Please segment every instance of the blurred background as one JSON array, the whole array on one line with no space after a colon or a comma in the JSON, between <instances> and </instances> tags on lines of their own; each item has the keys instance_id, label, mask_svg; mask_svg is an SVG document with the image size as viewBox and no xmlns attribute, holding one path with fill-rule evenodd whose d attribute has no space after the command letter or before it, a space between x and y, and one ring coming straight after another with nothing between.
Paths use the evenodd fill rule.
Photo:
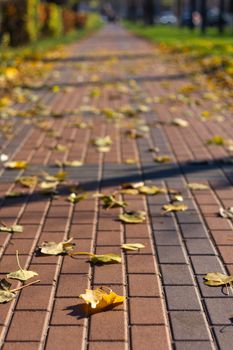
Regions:
<instances>
[{"instance_id":1,"label":"blurred background","mask_svg":"<svg viewBox=\"0 0 233 350\"><path fill-rule=\"evenodd\" d=\"M13 46L24 44L28 42L34 42L40 38L49 37L58 37L68 33L75 29L81 29L88 25L89 19L100 15L103 21L117 22L121 19L150 26L162 25L163 26L177 26L181 28L187 27L191 30L198 28L200 32L205 33L208 27L216 27L219 33L223 33L226 27L233 28L233 0L92 0L88 1L66 0L0 0L0 42Z\"/></svg>"}]
</instances>

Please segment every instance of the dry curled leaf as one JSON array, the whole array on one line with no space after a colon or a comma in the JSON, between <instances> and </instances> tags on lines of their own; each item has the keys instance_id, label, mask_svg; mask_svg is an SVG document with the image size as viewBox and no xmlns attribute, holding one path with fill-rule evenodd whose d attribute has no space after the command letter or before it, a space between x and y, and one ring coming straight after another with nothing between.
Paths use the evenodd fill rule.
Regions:
<instances>
[{"instance_id":1,"label":"dry curled leaf","mask_svg":"<svg viewBox=\"0 0 233 350\"><path fill-rule=\"evenodd\" d=\"M12 272L11 271L8 275L7 273L7 278L14 279L22 281L26 281L31 278L35 276L38 276L38 273L36 272L22 269L21 264L20 266L18 251L16 251L16 256L17 262L19 269L19 270Z\"/></svg>"},{"instance_id":2,"label":"dry curled leaf","mask_svg":"<svg viewBox=\"0 0 233 350\"><path fill-rule=\"evenodd\" d=\"M83 162L79 160L74 160L72 161L67 161L63 162L63 166L68 167L79 167L83 165Z\"/></svg>"},{"instance_id":3,"label":"dry curled leaf","mask_svg":"<svg viewBox=\"0 0 233 350\"><path fill-rule=\"evenodd\" d=\"M97 312L99 312L111 307L114 307L124 302L125 301L125 297L124 296L120 296L115 293L111 290L108 293L103 290L104 289L98 288L94 290L92 290L86 289L86 293L84 294L79 295L79 298L84 299L85 303L89 305L90 309L88 310L91 314L92 311Z\"/></svg>"},{"instance_id":4,"label":"dry curled leaf","mask_svg":"<svg viewBox=\"0 0 233 350\"><path fill-rule=\"evenodd\" d=\"M166 163L171 161L171 158L167 155L161 155L163 156L158 156L154 157L154 161L158 163Z\"/></svg>"},{"instance_id":5,"label":"dry curled leaf","mask_svg":"<svg viewBox=\"0 0 233 350\"><path fill-rule=\"evenodd\" d=\"M19 225L15 225L9 226L8 227L3 225L4 226L0 226L0 232L16 233L22 233L23 231L23 226Z\"/></svg>"},{"instance_id":6,"label":"dry curled leaf","mask_svg":"<svg viewBox=\"0 0 233 350\"><path fill-rule=\"evenodd\" d=\"M85 255L90 256L90 261L94 264L108 264L121 263L121 256L116 254L108 253L110 254L95 254L87 252L74 252L76 253L71 253L69 254L71 257Z\"/></svg>"},{"instance_id":7,"label":"dry curled leaf","mask_svg":"<svg viewBox=\"0 0 233 350\"><path fill-rule=\"evenodd\" d=\"M55 242L43 242L40 248L40 252L45 255L53 255L66 254L70 252L70 251L74 249L74 244L72 243L71 242L73 238L71 238L67 241L57 243Z\"/></svg>"},{"instance_id":8,"label":"dry curled leaf","mask_svg":"<svg viewBox=\"0 0 233 350\"><path fill-rule=\"evenodd\" d=\"M27 166L28 165L26 161L12 161L4 163L4 167L8 169L25 169Z\"/></svg>"},{"instance_id":9,"label":"dry curled leaf","mask_svg":"<svg viewBox=\"0 0 233 350\"><path fill-rule=\"evenodd\" d=\"M186 186L190 189L193 190L208 190L209 188L209 186L204 184L198 183L190 183Z\"/></svg>"},{"instance_id":10,"label":"dry curled leaf","mask_svg":"<svg viewBox=\"0 0 233 350\"><path fill-rule=\"evenodd\" d=\"M172 120L171 124L176 125L174 126L184 127L188 127L189 125L189 123L185 120L181 118L176 118Z\"/></svg>"},{"instance_id":11,"label":"dry curled leaf","mask_svg":"<svg viewBox=\"0 0 233 350\"><path fill-rule=\"evenodd\" d=\"M214 144L215 145L224 145L225 141L223 137L218 135L215 136L211 138L212 139L207 140L207 144L210 145Z\"/></svg>"},{"instance_id":12,"label":"dry curled leaf","mask_svg":"<svg viewBox=\"0 0 233 350\"><path fill-rule=\"evenodd\" d=\"M143 186L144 186L144 182L138 182L134 183L125 183L121 185L122 189L137 189Z\"/></svg>"},{"instance_id":13,"label":"dry curled leaf","mask_svg":"<svg viewBox=\"0 0 233 350\"><path fill-rule=\"evenodd\" d=\"M233 217L233 207L231 207L227 209L221 208L219 210L219 215L224 218L227 218L232 219Z\"/></svg>"},{"instance_id":14,"label":"dry curled leaf","mask_svg":"<svg viewBox=\"0 0 233 350\"><path fill-rule=\"evenodd\" d=\"M233 282L233 275L228 276L218 272L213 272L215 273L209 273L205 276L202 278L206 281L203 282L207 285L212 286L218 286L225 285L229 284Z\"/></svg>"},{"instance_id":15,"label":"dry curled leaf","mask_svg":"<svg viewBox=\"0 0 233 350\"><path fill-rule=\"evenodd\" d=\"M16 292L29 286L37 283L41 281L39 280L37 280L27 284L14 289L10 289L11 287L11 283L9 283L6 279L2 279L1 281L0 279L0 303L6 303L12 301L16 296Z\"/></svg>"},{"instance_id":16,"label":"dry curled leaf","mask_svg":"<svg viewBox=\"0 0 233 350\"><path fill-rule=\"evenodd\" d=\"M112 141L110 137L110 136L106 135L108 136L103 137L99 137L95 138L92 142L94 146L96 146L98 151L103 153L106 152L110 151L110 146L112 145Z\"/></svg>"},{"instance_id":17,"label":"dry curled leaf","mask_svg":"<svg viewBox=\"0 0 233 350\"><path fill-rule=\"evenodd\" d=\"M140 249L146 248L144 247L146 246L140 243L126 243L122 245L121 248L125 250L136 251L138 251Z\"/></svg>"},{"instance_id":18,"label":"dry curled leaf","mask_svg":"<svg viewBox=\"0 0 233 350\"><path fill-rule=\"evenodd\" d=\"M171 212L186 211L188 209L187 205L181 204L177 205L173 204L167 204L169 205L165 205L162 207L165 212Z\"/></svg>"},{"instance_id":19,"label":"dry curled leaf","mask_svg":"<svg viewBox=\"0 0 233 350\"><path fill-rule=\"evenodd\" d=\"M70 194L68 198L69 201L74 204L80 202L82 200L83 200L87 199L88 195L89 194L85 192L81 193L76 193L74 192Z\"/></svg>"},{"instance_id":20,"label":"dry curled leaf","mask_svg":"<svg viewBox=\"0 0 233 350\"><path fill-rule=\"evenodd\" d=\"M167 193L167 190L162 188L160 188L156 186L141 186L139 189L139 193L149 195L154 195L162 193Z\"/></svg>"},{"instance_id":21,"label":"dry curled leaf","mask_svg":"<svg viewBox=\"0 0 233 350\"><path fill-rule=\"evenodd\" d=\"M121 221L127 223L141 223L145 221L146 217L146 213L143 211L133 211L129 212L126 212L118 216Z\"/></svg>"},{"instance_id":22,"label":"dry curled leaf","mask_svg":"<svg viewBox=\"0 0 233 350\"><path fill-rule=\"evenodd\" d=\"M37 176L24 176L26 177L21 177L16 180L16 183L18 183L23 186L26 187L31 188L37 185L38 180Z\"/></svg>"},{"instance_id":23,"label":"dry curled leaf","mask_svg":"<svg viewBox=\"0 0 233 350\"><path fill-rule=\"evenodd\" d=\"M124 201L117 200L114 195L108 195L110 196L104 195L103 196L99 198L101 199L103 203L103 207L106 209L116 208L121 207L123 208L127 206L127 203Z\"/></svg>"}]
</instances>

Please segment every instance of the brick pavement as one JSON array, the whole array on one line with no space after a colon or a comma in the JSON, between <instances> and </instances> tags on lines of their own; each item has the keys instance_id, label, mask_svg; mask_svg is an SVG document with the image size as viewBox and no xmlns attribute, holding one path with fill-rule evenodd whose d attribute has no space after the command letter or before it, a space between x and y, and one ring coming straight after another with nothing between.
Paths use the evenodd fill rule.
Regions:
<instances>
[{"instance_id":1,"label":"brick pavement","mask_svg":"<svg viewBox=\"0 0 233 350\"><path fill-rule=\"evenodd\" d=\"M10 140L2 140L2 150L11 156L11 160L27 160L30 166L25 170L7 170L2 167L0 182L0 218L7 224L22 224L25 230L19 234L0 233L0 277L16 268L15 249L19 250L21 263L24 267L37 271L42 282L21 291L13 302L0 305L0 345L3 350L62 349L68 350L129 349L190 350L195 349L232 349L233 328L232 323L232 294L226 295L224 289L207 287L203 283L203 275L209 272L233 273L233 248L232 221L218 217L219 206L228 207L232 205L232 166L220 162L230 154L225 146L206 146L206 140L218 133L227 138L232 137L233 125L230 115L226 112L224 123L209 121L204 123L195 117L208 107L209 102L201 98L202 91L193 93L201 102L197 104L174 103L174 94L189 81L180 67L161 59L156 49L147 42L134 37L118 26L109 25L94 36L71 46L68 56L53 63L56 74L51 73L44 85L36 90L41 102L58 113L88 105L100 109L109 107L116 108L131 104L149 104L152 110L140 113L140 118L151 127L145 138L129 138L125 136L129 121L122 127L107 121L103 115L95 115L89 111L77 113L86 122L94 124L91 128L74 128L77 116L72 113L64 118L52 118L52 129L59 133L59 138L53 138L45 130L16 118L15 123L15 137ZM147 222L135 225L123 224L115 219L122 209L103 210L99 199L91 196L97 191L111 194L121 183L143 181L147 184L180 190L189 209L183 213L161 215L161 206L171 201L171 195L163 194L152 196L123 196L131 210L146 210ZM89 198L74 205L67 201L68 189L62 188L60 196L44 196L35 188L24 197L14 198L4 197L7 191L20 188L14 181L19 175L37 174L43 170L55 175L58 168L53 167L56 160L78 160L83 160L84 166L77 168L67 168L70 180L78 181L89 194ZM146 248L138 252L122 253L122 265L89 266L85 257L74 259L65 256L39 257L35 255L36 247L44 241L60 241L73 236L78 251L90 251L96 253L120 253L120 245L125 242L137 242L146 244ZM113 310L82 318L80 311L81 301L76 297L87 288L106 286L127 297L126 302ZM98 153L90 142L95 136L111 135L113 144L109 153ZM153 159L154 153L147 150L158 146L160 153L171 156L171 163L156 164ZM189 191L186 186L188 182L209 183L210 189L203 191ZM175 117L184 117L190 122L187 129L168 124ZM56 144L64 144L68 147L66 152L57 152ZM50 88L55 85L60 85L60 92L52 92ZM125 164L126 159L136 159L136 164Z\"/></svg>"}]
</instances>

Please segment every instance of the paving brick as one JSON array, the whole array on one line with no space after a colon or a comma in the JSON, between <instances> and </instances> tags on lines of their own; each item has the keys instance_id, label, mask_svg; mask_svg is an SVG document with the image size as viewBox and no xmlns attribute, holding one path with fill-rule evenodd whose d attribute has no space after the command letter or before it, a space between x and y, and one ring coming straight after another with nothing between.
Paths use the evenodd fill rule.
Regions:
<instances>
[{"instance_id":1,"label":"paving brick","mask_svg":"<svg viewBox=\"0 0 233 350\"><path fill-rule=\"evenodd\" d=\"M139 254L141 255L128 255L127 258L127 267L128 273L154 273L157 271L156 270L153 257L150 255L143 255Z\"/></svg>"},{"instance_id":2,"label":"paving brick","mask_svg":"<svg viewBox=\"0 0 233 350\"><path fill-rule=\"evenodd\" d=\"M116 283L117 284L121 284L122 282L122 277L123 269L121 264L109 264L111 265L96 266L94 269L94 283L97 284L101 285L104 284L112 284Z\"/></svg>"},{"instance_id":3,"label":"paving brick","mask_svg":"<svg viewBox=\"0 0 233 350\"><path fill-rule=\"evenodd\" d=\"M44 231L51 232L64 232L67 224L67 218L47 218L45 222L44 229Z\"/></svg>"},{"instance_id":4,"label":"paving brick","mask_svg":"<svg viewBox=\"0 0 233 350\"><path fill-rule=\"evenodd\" d=\"M210 240L206 239L187 239L185 242L187 247L188 253L191 255L217 255L217 253L213 245Z\"/></svg>"},{"instance_id":5,"label":"paving brick","mask_svg":"<svg viewBox=\"0 0 233 350\"><path fill-rule=\"evenodd\" d=\"M167 264L163 265L162 263L161 267L163 282L166 285L193 285L194 283L193 276L191 273L190 268L188 265L174 264Z\"/></svg>"},{"instance_id":6,"label":"paving brick","mask_svg":"<svg viewBox=\"0 0 233 350\"><path fill-rule=\"evenodd\" d=\"M153 233L154 238L156 243L156 245L164 245L168 246L169 245L173 246L175 245L179 246L181 243L178 231L177 230L165 231L160 231L154 230Z\"/></svg>"},{"instance_id":7,"label":"paving brick","mask_svg":"<svg viewBox=\"0 0 233 350\"><path fill-rule=\"evenodd\" d=\"M210 230L228 230L232 229L232 227L229 221L225 219L221 218L211 217L206 217L206 221L208 226Z\"/></svg>"},{"instance_id":8,"label":"paving brick","mask_svg":"<svg viewBox=\"0 0 233 350\"><path fill-rule=\"evenodd\" d=\"M84 325L84 318L85 314L82 305L84 304L80 301L82 300L77 299L78 295L77 293L76 298L69 298L71 297L66 298L62 297L63 298L56 298L54 306L51 321L50 320L51 325L61 325L59 326L65 325L63 326L71 325L80 326Z\"/></svg>"},{"instance_id":9,"label":"paving brick","mask_svg":"<svg viewBox=\"0 0 233 350\"><path fill-rule=\"evenodd\" d=\"M53 326L54 327L50 327L46 344L45 349L48 350L60 349L73 350L81 349L83 340L82 338L83 332L83 328L78 326L59 327Z\"/></svg>"},{"instance_id":10,"label":"paving brick","mask_svg":"<svg viewBox=\"0 0 233 350\"><path fill-rule=\"evenodd\" d=\"M87 287L88 279L87 281L87 276L80 274L67 274L65 275L60 275L59 280L58 288L56 294L57 297L78 297L76 296L83 293L83 292Z\"/></svg>"},{"instance_id":11,"label":"paving brick","mask_svg":"<svg viewBox=\"0 0 233 350\"><path fill-rule=\"evenodd\" d=\"M211 340L210 335L205 321L202 313L198 311L172 311L170 314L171 321L174 338L176 340Z\"/></svg>"},{"instance_id":12,"label":"paving brick","mask_svg":"<svg viewBox=\"0 0 233 350\"><path fill-rule=\"evenodd\" d=\"M176 226L173 218L171 217L161 217L157 218L153 218L152 221L153 229L160 231L165 230L165 231L174 230L176 229Z\"/></svg>"},{"instance_id":13,"label":"paving brick","mask_svg":"<svg viewBox=\"0 0 233 350\"><path fill-rule=\"evenodd\" d=\"M135 298L130 298L129 302L130 312L130 323L133 324L143 325L160 324L166 324L165 314L163 312L163 307L160 298L141 298L133 297Z\"/></svg>"},{"instance_id":14,"label":"paving brick","mask_svg":"<svg viewBox=\"0 0 233 350\"><path fill-rule=\"evenodd\" d=\"M124 323L124 312L116 309L115 310L102 313L95 314L91 319L90 330L90 340L112 340L110 341L117 340L125 340Z\"/></svg>"},{"instance_id":15,"label":"paving brick","mask_svg":"<svg viewBox=\"0 0 233 350\"><path fill-rule=\"evenodd\" d=\"M19 254L27 254L33 247L33 243L34 243L32 239L11 239L5 251L5 254L10 254L15 255L17 249L19 252Z\"/></svg>"},{"instance_id":16,"label":"paving brick","mask_svg":"<svg viewBox=\"0 0 233 350\"><path fill-rule=\"evenodd\" d=\"M138 224L136 225L125 225L125 236L128 238L144 238L148 237L149 233L147 225L142 224Z\"/></svg>"},{"instance_id":17,"label":"paving brick","mask_svg":"<svg viewBox=\"0 0 233 350\"><path fill-rule=\"evenodd\" d=\"M220 231L212 230L211 233L212 237L213 235L214 240L217 245L233 245L233 233L230 229L230 231Z\"/></svg>"},{"instance_id":18,"label":"paving brick","mask_svg":"<svg viewBox=\"0 0 233 350\"><path fill-rule=\"evenodd\" d=\"M166 327L167 326L136 326L136 325L131 327L132 348L138 350L150 349L153 343L153 348L156 349L166 350L170 349L169 339L167 334Z\"/></svg>"},{"instance_id":19,"label":"paving brick","mask_svg":"<svg viewBox=\"0 0 233 350\"><path fill-rule=\"evenodd\" d=\"M224 298L209 298L205 299L205 301L209 316L212 324L217 325L229 325L229 323L231 323L232 314L231 309L232 301L233 299L230 297L226 297Z\"/></svg>"},{"instance_id":20,"label":"paving brick","mask_svg":"<svg viewBox=\"0 0 233 350\"><path fill-rule=\"evenodd\" d=\"M199 300L197 291L195 287L193 286L167 286L165 289L167 300L169 310L201 310L201 304Z\"/></svg>"},{"instance_id":21,"label":"paving brick","mask_svg":"<svg viewBox=\"0 0 233 350\"><path fill-rule=\"evenodd\" d=\"M131 274L128 276L129 290L129 294L131 297L140 296L145 296L149 297L149 296L153 297L160 296L160 294L159 281L158 276L150 274L146 275L145 273L141 274Z\"/></svg>"},{"instance_id":22,"label":"paving brick","mask_svg":"<svg viewBox=\"0 0 233 350\"><path fill-rule=\"evenodd\" d=\"M205 228L204 228L202 224L181 224L180 227L181 227L181 231L185 239L186 238L206 238L207 234L207 232Z\"/></svg>"},{"instance_id":23,"label":"paving brick","mask_svg":"<svg viewBox=\"0 0 233 350\"><path fill-rule=\"evenodd\" d=\"M40 341L42 336L43 327L45 319L47 312L43 311L17 311L14 315L12 321L6 340L9 341Z\"/></svg>"},{"instance_id":24,"label":"paving brick","mask_svg":"<svg viewBox=\"0 0 233 350\"><path fill-rule=\"evenodd\" d=\"M89 345L88 350L110 350L108 349L115 350L124 350L126 346L126 343L124 342L115 341L115 342L106 342L96 341L92 341L88 343L90 344Z\"/></svg>"},{"instance_id":25,"label":"paving brick","mask_svg":"<svg viewBox=\"0 0 233 350\"><path fill-rule=\"evenodd\" d=\"M232 341L233 331L232 322L229 322L229 324L225 326L215 327L214 328L214 333L217 339L218 344L220 349L229 350L233 349L232 348Z\"/></svg>"},{"instance_id":26,"label":"paving brick","mask_svg":"<svg viewBox=\"0 0 233 350\"><path fill-rule=\"evenodd\" d=\"M231 246L219 246L218 248L223 259L226 264L230 264L233 263L233 254L232 256L233 251L233 247Z\"/></svg>"},{"instance_id":27,"label":"paving brick","mask_svg":"<svg viewBox=\"0 0 233 350\"><path fill-rule=\"evenodd\" d=\"M184 212L180 212L176 213L176 216L179 223L185 224L189 223L196 224L202 223L202 220L200 215L195 211L191 210L188 210Z\"/></svg>"},{"instance_id":28,"label":"paving brick","mask_svg":"<svg viewBox=\"0 0 233 350\"><path fill-rule=\"evenodd\" d=\"M206 256L201 255L197 256L191 256L191 260L194 270L195 273L198 274L205 274L211 271L213 271L224 272L220 261L218 257L212 256Z\"/></svg>"},{"instance_id":29,"label":"paving brick","mask_svg":"<svg viewBox=\"0 0 233 350\"><path fill-rule=\"evenodd\" d=\"M195 349L204 350L214 350L215 348L214 344L212 342L204 341L193 341L191 342L185 341L183 342L176 342L176 350L197 350Z\"/></svg>"},{"instance_id":30,"label":"paving brick","mask_svg":"<svg viewBox=\"0 0 233 350\"><path fill-rule=\"evenodd\" d=\"M181 247L177 246L158 246L157 248L158 256L160 263L187 263L184 253Z\"/></svg>"},{"instance_id":31,"label":"paving brick","mask_svg":"<svg viewBox=\"0 0 233 350\"><path fill-rule=\"evenodd\" d=\"M97 241L97 245L102 246L120 246L121 244L121 237L120 232L110 231L111 232L105 231L100 231L98 232Z\"/></svg>"},{"instance_id":32,"label":"paving brick","mask_svg":"<svg viewBox=\"0 0 233 350\"><path fill-rule=\"evenodd\" d=\"M69 233L70 237L78 238L81 239L83 238L88 239L92 238L94 229L94 226L91 224L83 224L78 225L72 224L70 227Z\"/></svg>"},{"instance_id":33,"label":"paving brick","mask_svg":"<svg viewBox=\"0 0 233 350\"><path fill-rule=\"evenodd\" d=\"M38 350L40 343L36 342L29 342L31 343L25 342L6 342L3 346L2 350Z\"/></svg>"}]
</instances>

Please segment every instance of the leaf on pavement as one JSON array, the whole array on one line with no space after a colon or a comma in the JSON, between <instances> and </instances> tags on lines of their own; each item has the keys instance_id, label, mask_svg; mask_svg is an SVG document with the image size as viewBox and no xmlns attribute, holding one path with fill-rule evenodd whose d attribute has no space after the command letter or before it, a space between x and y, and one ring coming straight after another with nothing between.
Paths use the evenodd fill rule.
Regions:
<instances>
[{"instance_id":1,"label":"leaf on pavement","mask_svg":"<svg viewBox=\"0 0 233 350\"><path fill-rule=\"evenodd\" d=\"M162 193L167 193L167 190L162 188L160 188L156 186L141 186L139 189L139 193L147 195L154 195Z\"/></svg>"},{"instance_id":2,"label":"leaf on pavement","mask_svg":"<svg viewBox=\"0 0 233 350\"><path fill-rule=\"evenodd\" d=\"M191 190L208 190L209 188L209 186L205 184L197 183L190 183L186 186Z\"/></svg>"},{"instance_id":3,"label":"leaf on pavement","mask_svg":"<svg viewBox=\"0 0 233 350\"><path fill-rule=\"evenodd\" d=\"M228 218L232 219L233 217L233 207L231 207L227 209L221 208L219 210L219 215L224 218Z\"/></svg>"},{"instance_id":4,"label":"leaf on pavement","mask_svg":"<svg viewBox=\"0 0 233 350\"><path fill-rule=\"evenodd\" d=\"M158 163L166 163L171 161L171 158L167 155L161 155L163 156L158 156L154 157L154 161Z\"/></svg>"},{"instance_id":5,"label":"leaf on pavement","mask_svg":"<svg viewBox=\"0 0 233 350\"><path fill-rule=\"evenodd\" d=\"M39 280L37 280L27 284L14 289L10 289L11 287L11 283L9 283L6 279L2 279L1 281L0 279L0 303L6 303L11 301L15 298L16 294L16 292L29 286L37 283L41 281Z\"/></svg>"},{"instance_id":6,"label":"leaf on pavement","mask_svg":"<svg viewBox=\"0 0 233 350\"><path fill-rule=\"evenodd\" d=\"M74 244L72 243L71 242L73 238L71 238L67 241L57 243L55 242L43 242L40 248L40 252L45 255L53 255L66 254L70 252L70 251L74 249Z\"/></svg>"},{"instance_id":7,"label":"leaf on pavement","mask_svg":"<svg viewBox=\"0 0 233 350\"><path fill-rule=\"evenodd\" d=\"M205 284L211 286L218 286L225 285L229 284L233 282L233 275L228 276L218 272L212 272L214 273L209 273L205 276L203 277L204 281Z\"/></svg>"},{"instance_id":8,"label":"leaf on pavement","mask_svg":"<svg viewBox=\"0 0 233 350\"><path fill-rule=\"evenodd\" d=\"M104 289L98 288L94 290L92 290L86 289L86 293L84 294L79 295L79 298L83 299L85 302L89 307L87 310L90 314L94 312L99 312L109 308L113 308L118 305L123 303L124 302L126 298L124 296L120 296L111 290L108 293L103 290Z\"/></svg>"},{"instance_id":9,"label":"leaf on pavement","mask_svg":"<svg viewBox=\"0 0 233 350\"><path fill-rule=\"evenodd\" d=\"M12 161L4 163L4 167L8 169L25 169L27 166L28 165L26 161Z\"/></svg>"},{"instance_id":10,"label":"leaf on pavement","mask_svg":"<svg viewBox=\"0 0 233 350\"><path fill-rule=\"evenodd\" d=\"M20 280L21 281L26 281L31 278L35 276L38 276L38 273L36 272L22 269L21 264L20 266L18 251L16 251L16 256L17 262L19 269L19 270L12 272L11 271L8 275L7 273L7 278Z\"/></svg>"},{"instance_id":11,"label":"leaf on pavement","mask_svg":"<svg viewBox=\"0 0 233 350\"><path fill-rule=\"evenodd\" d=\"M189 123L185 120L181 118L176 118L172 120L171 124L176 125L174 126L184 127L188 127L189 125Z\"/></svg>"},{"instance_id":12,"label":"leaf on pavement","mask_svg":"<svg viewBox=\"0 0 233 350\"><path fill-rule=\"evenodd\" d=\"M122 245L121 248L125 250L136 251L140 250L141 249L145 248L145 245L144 245L140 243L126 243Z\"/></svg>"},{"instance_id":13,"label":"leaf on pavement","mask_svg":"<svg viewBox=\"0 0 233 350\"><path fill-rule=\"evenodd\" d=\"M104 195L103 196L99 198L101 199L103 203L103 207L106 209L116 208L120 207L124 208L126 205L127 207L127 203L124 201L117 200L114 195L108 195L110 196Z\"/></svg>"},{"instance_id":14,"label":"leaf on pavement","mask_svg":"<svg viewBox=\"0 0 233 350\"><path fill-rule=\"evenodd\" d=\"M37 185L38 181L38 180L37 176L24 176L26 177L21 177L16 180L16 183L18 183L23 186L26 187L31 188Z\"/></svg>"},{"instance_id":15,"label":"leaf on pavement","mask_svg":"<svg viewBox=\"0 0 233 350\"><path fill-rule=\"evenodd\" d=\"M68 198L69 201L74 204L80 202L82 200L83 200L87 199L88 195L89 194L85 192L81 193L76 193L74 192L70 194Z\"/></svg>"},{"instance_id":16,"label":"leaf on pavement","mask_svg":"<svg viewBox=\"0 0 233 350\"><path fill-rule=\"evenodd\" d=\"M186 211L188 209L187 205L181 204L177 205L169 204L168 205L164 205L162 208L166 211L164 212L173 212Z\"/></svg>"},{"instance_id":17,"label":"leaf on pavement","mask_svg":"<svg viewBox=\"0 0 233 350\"><path fill-rule=\"evenodd\" d=\"M2 226L0 226L0 232L16 233L22 233L23 231L23 226L19 225L6 226L4 225Z\"/></svg>"},{"instance_id":18,"label":"leaf on pavement","mask_svg":"<svg viewBox=\"0 0 233 350\"><path fill-rule=\"evenodd\" d=\"M207 144L210 145L214 145L212 144L217 145L224 145L225 141L223 137L218 135L215 136L211 138L212 139L207 140Z\"/></svg>"},{"instance_id":19,"label":"leaf on pavement","mask_svg":"<svg viewBox=\"0 0 233 350\"><path fill-rule=\"evenodd\" d=\"M121 221L127 223L141 223L145 221L146 217L146 213L143 211L133 211L129 212L126 212L118 216Z\"/></svg>"}]
</instances>

